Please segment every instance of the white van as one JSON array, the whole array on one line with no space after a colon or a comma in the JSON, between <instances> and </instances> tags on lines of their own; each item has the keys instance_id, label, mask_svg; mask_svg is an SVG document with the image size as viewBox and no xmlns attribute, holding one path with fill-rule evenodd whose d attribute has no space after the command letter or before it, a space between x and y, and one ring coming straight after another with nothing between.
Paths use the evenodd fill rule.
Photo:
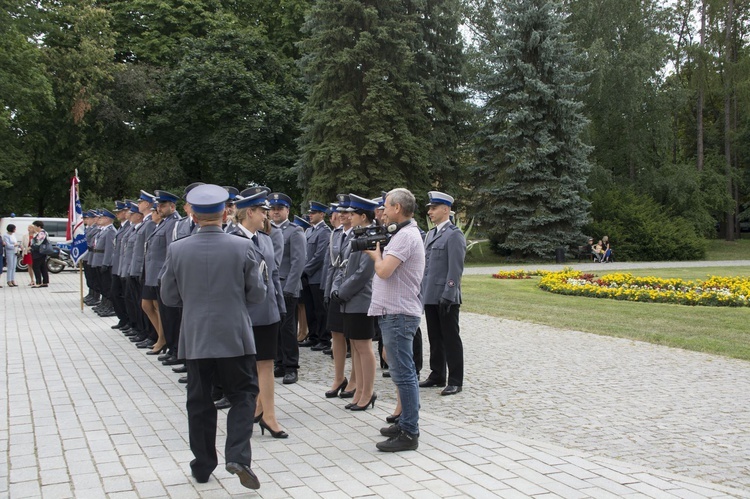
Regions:
<instances>
[{"instance_id":1,"label":"white van","mask_svg":"<svg viewBox=\"0 0 750 499\"><path fill-rule=\"evenodd\" d=\"M44 229L47 233L50 241L54 244L65 242L68 222L67 218L33 217L22 216L20 217L8 217L0 218L0 234L7 234L7 225L12 224L16 226L15 234L19 243L27 232L27 227L37 220L44 222ZM22 271L26 271L26 266L21 264L20 258L18 261L17 270Z\"/></svg>"}]
</instances>

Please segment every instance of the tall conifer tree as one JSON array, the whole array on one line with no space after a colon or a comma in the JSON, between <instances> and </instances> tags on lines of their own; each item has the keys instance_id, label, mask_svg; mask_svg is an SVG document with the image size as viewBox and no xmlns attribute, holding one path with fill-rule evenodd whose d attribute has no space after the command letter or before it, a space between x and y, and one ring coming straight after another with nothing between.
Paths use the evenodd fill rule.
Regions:
<instances>
[{"instance_id":1,"label":"tall conifer tree","mask_svg":"<svg viewBox=\"0 0 750 499\"><path fill-rule=\"evenodd\" d=\"M486 99L483 107L484 121L478 138L476 178L476 208L483 227L500 247L517 255L552 256L556 247L580 244L582 226L587 222L589 203L583 199L590 166L587 157L590 150L579 138L587 122L581 111L582 105L576 98L583 75L575 70L577 55L569 36L564 33L564 21L557 2L549 0L506 0L489 5L489 11L499 15L499 23L482 23L495 31L487 33L483 46L487 63L480 85Z\"/></svg>"},{"instance_id":2,"label":"tall conifer tree","mask_svg":"<svg viewBox=\"0 0 750 499\"><path fill-rule=\"evenodd\" d=\"M300 180L310 198L329 200L338 192L356 192L374 194L385 188L405 186L417 191L426 190L428 178L429 140L430 123L427 117L427 101L414 68L415 58L414 48L421 43L417 9L410 2L402 0L320 0L314 6L306 24L309 36L302 44L302 67L310 86L308 102L304 112L301 143Z\"/></svg>"}]
</instances>

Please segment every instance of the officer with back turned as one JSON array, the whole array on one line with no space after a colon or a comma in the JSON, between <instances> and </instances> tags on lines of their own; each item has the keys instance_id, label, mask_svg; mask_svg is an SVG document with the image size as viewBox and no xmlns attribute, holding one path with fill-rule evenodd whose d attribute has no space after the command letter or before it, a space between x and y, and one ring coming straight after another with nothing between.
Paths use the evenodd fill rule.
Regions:
<instances>
[{"instance_id":1,"label":"officer with back turned","mask_svg":"<svg viewBox=\"0 0 750 499\"><path fill-rule=\"evenodd\" d=\"M307 260L302 279L308 284L312 303L312 312L316 323L310 323L308 338L301 346L311 346L313 350L321 351L330 346L330 332L326 330L326 311L323 292L323 280L325 275L324 260L328 247L331 230L325 222L325 216L328 208L325 204L315 201L311 201L309 211L311 229L306 233L307 239ZM306 303L306 308L311 304Z\"/></svg>"},{"instance_id":2,"label":"officer with back turned","mask_svg":"<svg viewBox=\"0 0 750 499\"><path fill-rule=\"evenodd\" d=\"M196 458L190 464L193 476L200 483L206 483L218 463L216 448L217 412L211 397L211 386L214 381L220 382L231 405L227 418L227 432L225 448L226 471L237 475L245 488L258 489L261 483L251 469L251 437L257 396L259 391L255 362L256 351L248 305L262 301L267 294L251 240L224 233L222 227L228 196L227 190L215 185L201 185L190 191L186 200L191 204L194 218L201 228L195 235L175 241L168 248L160 292L164 305L183 308L183 318L179 344L179 356L185 359L188 371L187 405L190 448Z\"/></svg>"}]
</instances>

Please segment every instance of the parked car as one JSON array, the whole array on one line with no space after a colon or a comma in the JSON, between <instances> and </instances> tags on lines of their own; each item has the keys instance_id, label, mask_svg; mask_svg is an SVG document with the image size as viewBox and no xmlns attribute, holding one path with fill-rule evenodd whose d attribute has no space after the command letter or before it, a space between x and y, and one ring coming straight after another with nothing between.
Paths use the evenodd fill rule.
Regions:
<instances>
[{"instance_id":1,"label":"parked car","mask_svg":"<svg viewBox=\"0 0 750 499\"><path fill-rule=\"evenodd\" d=\"M6 217L0 218L0 234L6 234L8 224L14 224L16 228L15 234L19 241L27 231L27 227L37 220L44 222L44 229L53 245L65 242L68 222L67 218L35 217L21 216L19 217ZM26 272L27 266L22 264L19 257L16 269L20 272Z\"/></svg>"}]
</instances>

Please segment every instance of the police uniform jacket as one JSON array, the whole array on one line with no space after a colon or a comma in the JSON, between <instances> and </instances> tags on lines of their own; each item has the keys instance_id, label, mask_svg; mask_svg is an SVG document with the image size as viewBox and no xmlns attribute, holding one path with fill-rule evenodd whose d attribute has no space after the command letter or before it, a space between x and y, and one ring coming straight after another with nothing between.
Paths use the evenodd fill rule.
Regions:
<instances>
[{"instance_id":1,"label":"police uniform jacket","mask_svg":"<svg viewBox=\"0 0 750 499\"><path fill-rule=\"evenodd\" d=\"M90 263L93 257L94 241L95 237L98 232L98 226L91 225L85 228L85 237L87 244L88 252L83 256L83 261Z\"/></svg>"},{"instance_id":2,"label":"police uniform jacket","mask_svg":"<svg viewBox=\"0 0 750 499\"><path fill-rule=\"evenodd\" d=\"M103 255L102 243L99 241L102 229L102 226L97 226L92 239L92 244L90 247L91 257L89 260L89 265L93 268L100 267Z\"/></svg>"},{"instance_id":3,"label":"police uniform jacket","mask_svg":"<svg viewBox=\"0 0 750 499\"><path fill-rule=\"evenodd\" d=\"M176 241L168 247L165 268L161 283L160 295L165 305L172 307L183 307L178 348L180 359L225 358L256 354L251 320L247 305L263 301L266 296L266 287L261 277L255 251L248 240L224 233L220 227L207 226L192 236Z\"/></svg>"},{"instance_id":4,"label":"police uniform jacket","mask_svg":"<svg viewBox=\"0 0 750 499\"><path fill-rule=\"evenodd\" d=\"M157 226L149 214L144 220L135 237L135 241L130 268L130 277L143 277L145 255L145 242Z\"/></svg>"},{"instance_id":5,"label":"police uniform jacket","mask_svg":"<svg viewBox=\"0 0 750 499\"><path fill-rule=\"evenodd\" d=\"M344 240L344 233L343 226L339 226L330 233L328 248L326 252L324 261L325 277L322 286L325 298L329 298L334 287L332 287L337 275L341 270L341 264L343 260L343 255L344 245L342 244Z\"/></svg>"},{"instance_id":6,"label":"police uniform jacket","mask_svg":"<svg viewBox=\"0 0 750 499\"><path fill-rule=\"evenodd\" d=\"M188 215L179 219L173 227L173 231L172 240L178 240L196 233L199 227L195 222L194 223Z\"/></svg>"},{"instance_id":7,"label":"police uniform jacket","mask_svg":"<svg viewBox=\"0 0 750 499\"><path fill-rule=\"evenodd\" d=\"M306 241L303 229L287 220L278 226L274 226L272 234L275 232L281 234L283 239L283 251L281 259L281 264L279 268L279 276L282 287L284 293L291 293L293 296L298 297L302 288L301 277L303 271L306 263Z\"/></svg>"},{"instance_id":8,"label":"police uniform jacket","mask_svg":"<svg viewBox=\"0 0 750 499\"><path fill-rule=\"evenodd\" d=\"M112 259L112 275L120 276L119 272L121 261L121 257L124 245L123 241L128 232L132 229L132 224L128 221L126 221L115 234L114 243L114 251Z\"/></svg>"},{"instance_id":9,"label":"police uniform jacket","mask_svg":"<svg viewBox=\"0 0 750 499\"><path fill-rule=\"evenodd\" d=\"M250 241L250 246L254 250L256 261L263 267L259 262L265 262L265 269L260 273L266 287L266 295L264 301L248 304L248 310L253 323L258 326L270 325L279 322L282 314L286 314L286 310L278 270L275 263L274 249L270 236L261 231L257 231L258 244L253 243L241 228L237 227L232 235L237 236Z\"/></svg>"},{"instance_id":10,"label":"police uniform jacket","mask_svg":"<svg viewBox=\"0 0 750 499\"><path fill-rule=\"evenodd\" d=\"M438 305L441 299L447 300L454 304L461 304L461 278L464 267L464 262L466 251L466 242L462 232L453 223L449 222L436 234L435 229L429 231L425 240L425 270L421 293L424 305Z\"/></svg>"},{"instance_id":11,"label":"police uniform jacket","mask_svg":"<svg viewBox=\"0 0 750 499\"><path fill-rule=\"evenodd\" d=\"M372 279L375 271L374 262L369 256L362 251L351 251L351 237L346 240L342 254L342 267L335 280L333 287L338 293L340 301L341 313L368 313L372 295Z\"/></svg>"},{"instance_id":12,"label":"police uniform jacket","mask_svg":"<svg viewBox=\"0 0 750 499\"><path fill-rule=\"evenodd\" d=\"M310 229L307 238L307 262L303 273L308 277L308 283L323 286L325 274L323 266L326 252L328 247L331 230L324 222L320 222L318 225Z\"/></svg>"},{"instance_id":13,"label":"police uniform jacket","mask_svg":"<svg viewBox=\"0 0 750 499\"><path fill-rule=\"evenodd\" d=\"M162 270L166 257L167 247L172 241L172 237L175 224L180 217L175 213L160 222L146 240L145 259L145 286L158 286L159 276Z\"/></svg>"},{"instance_id":14,"label":"police uniform jacket","mask_svg":"<svg viewBox=\"0 0 750 499\"><path fill-rule=\"evenodd\" d=\"M102 256L101 266L109 268L112 266L114 251L114 243L117 230L114 225L111 224L103 228L98 237L97 247L101 244L103 253Z\"/></svg>"},{"instance_id":15,"label":"police uniform jacket","mask_svg":"<svg viewBox=\"0 0 750 499\"><path fill-rule=\"evenodd\" d=\"M280 230L271 222L271 227L269 235L271 238L274 250L275 260L277 268L280 268L283 255L284 247L284 237Z\"/></svg>"},{"instance_id":16,"label":"police uniform jacket","mask_svg":"<svg viewBox=\"0 0 750 499\"><path fill-rule=\"evenodd\" d=\"M124 236L123 245L123 250L121 255L120 272L120 276L124 278L130 277L130 270L132 262L132 257L138 233L143 225L143 222L138 224L132 225L132 230Z\"/></svg>"}]
</instances>

